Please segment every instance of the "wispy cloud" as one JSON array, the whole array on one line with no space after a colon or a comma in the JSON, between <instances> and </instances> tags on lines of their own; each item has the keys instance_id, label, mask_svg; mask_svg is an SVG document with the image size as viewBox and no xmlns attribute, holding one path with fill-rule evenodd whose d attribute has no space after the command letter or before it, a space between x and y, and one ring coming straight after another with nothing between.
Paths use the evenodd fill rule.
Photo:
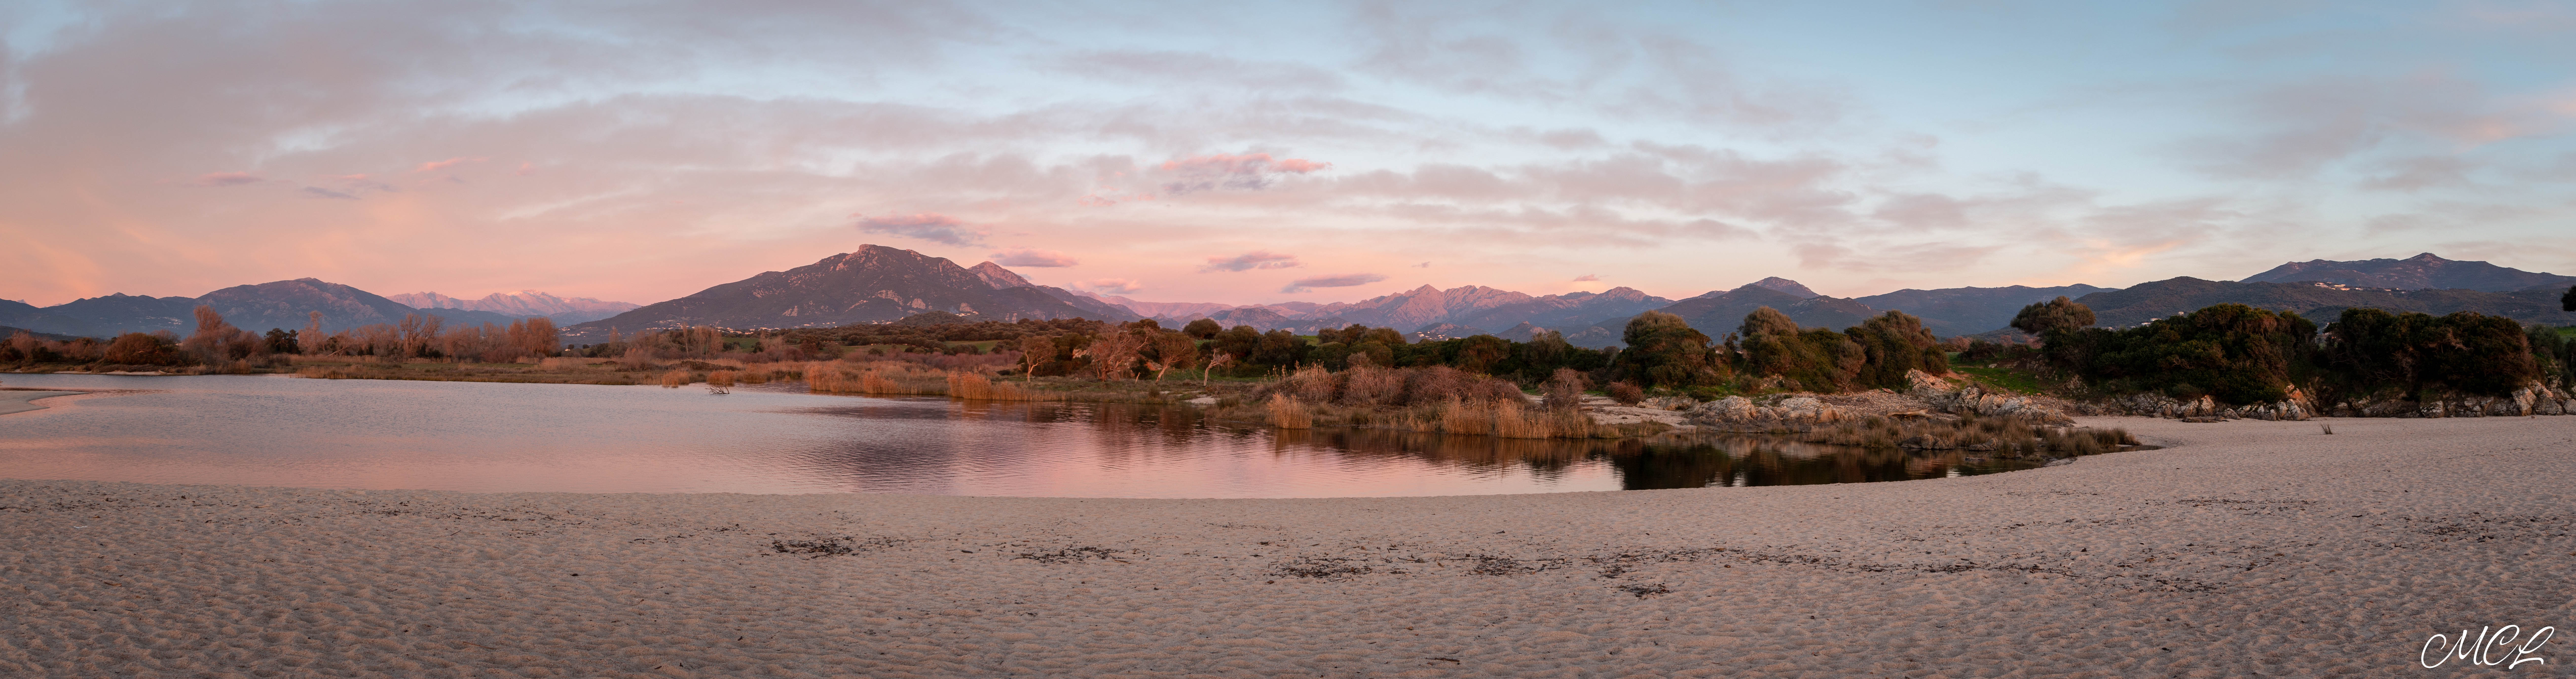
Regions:
<instances>
[{"instance_id":1,"label":"wispy cloud","mask_svg":"<svg viewBox=\"0 0 2576 679\"><path fill-rule=\"evenodd\" d=\"M1586 274L1572 279L1573 282L1596 282L1602 280L1597 274Z\"/></svg>"},{"instance_id":2,"label":"wispy cloud","mask_svg":"<svg viewBox=\"0 0 2576 679\"><path fill-rule=\"evenodd\" d=\"M877 217L860 215L856 224L863 232L892 235L960 246L980 245L989 234L988 230L969 225L953 217L932 213L921 213L912 215L893 215Z\"/></svg>"},{"instance_id":3,"label":"wispy cloud","mask_svg":"<svg viewBox=\"0 0 2576 679\"><path fill-rule=\"evenodd\" d=\"M1301 266L1294 255L1272 253L1264 250L1257 250L1230 257L1207 257L1207 264L1200 268L1200 272L1216 272L1220 271L1237 272L1259 269L1281 269Z\"/></svg>"},{"instance_id":4,"label":"wispy cloud","mask_svg":"<svg viewBox=\"0 0 2576 679\"><path fill-rule=\"evenodd\" d=\"M1383 281L1388 278L1384 275L1368 273L1308 277L1294 280L1279 290L1283 293L1292 293L1307 292L1314 288L1352 287Z\"/></svg>"},{"instance_id":5,"label":"wispy cloud","mask_svg":"<svg viewBox=\"0 0 2576 679\"><path fill-rule=\"evenodd\" d=\"M198 186L221 187L257 183L265 181L262 177L246 172L217 172L200 175L189 183Z\"/></svg>"},{"instance_id":6,"label":"wispy cloud","mask_svg":"<svg viewBox=\"0 0 2576 679\"><path fill-rule=\"evenodd\" d=\"M1104 278L1079 282L1075 285L1095 292L1115 294L1131 294L1145 289L1144 284L1140 281L1118 278Z\"/></svg>"},{"instance_id":7,"label":"wispy cloud","mask_svg":"<svg viewBox=\"0 0 2576 679\"><path fill-rule=\"evenodd\" d=\"M1175 175L1176 179L1162 184L1165 194L1177 195L1222 189L1257 190L1268 188L1280 175L1304 175L1327 169L1332 164L1296 158L1275 158L1269 153L1251 153L1242 155L1220 154L1186 157L1165 162L1159 168Z\"/></svg>"},{"instance_id":8,"label":"wispy cloud","mask_svg":"<svg viewBox=\"0 0 2576 679\"><path fill-rule=\"evenodd\" d=\"M1013 248L991 254L988 256L998 264L1005 266L1034 267L1067 267L1074 266L1079 263L1074 257L1058 251L1023 248Z\"/></svg>"},{"instance_id":9,"label":"wispy cloud","mask_svg":"<svg viewBox=\"0 0 2576 679\"><path fill-rule=\"evenodd\" d=\"M357 200L357 196L349 193L317 186L306 186L299 191L308 197L315 198Z\"/></svg>"},{"instance_id":10,"label":"wispy cloud","mask_svg":"<svg viewBox=\"0 0 2576 679\"><path fill-rule=\"evenodd\" d=\"M423 162L414 168L413 172L429 172L441 170L461 164L472 162L482 162L489 159L485 157L456 157L444 160Z\"/></svg>"}]
</instances>

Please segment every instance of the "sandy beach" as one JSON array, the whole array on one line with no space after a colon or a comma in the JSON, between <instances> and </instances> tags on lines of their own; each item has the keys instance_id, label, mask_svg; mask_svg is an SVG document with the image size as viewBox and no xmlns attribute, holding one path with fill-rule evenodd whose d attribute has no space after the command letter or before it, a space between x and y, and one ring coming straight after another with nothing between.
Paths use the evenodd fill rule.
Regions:
<instances>
[{"instance_id":1,"label":"sandy beach","mask_svg":"<svg viewBox=\"0 0 2576 679\"><path fill-rule=\"evenodd\" d=\"M2413 675L2426 636L2491 625L2566 626L2575 621L2576 417L2431 420L2333 420L2331 437L2317 423L2090 418L2168 446L2003 475L1889 483L1538 495L1306 500L1088 500L866 495L605 495L358 491L0 480L0 675L61 677L1116 676L2090 676ZM2576 637L2547 645L2517 673L2560 674L2576 659Z\"/></svg>"}]
</instances>

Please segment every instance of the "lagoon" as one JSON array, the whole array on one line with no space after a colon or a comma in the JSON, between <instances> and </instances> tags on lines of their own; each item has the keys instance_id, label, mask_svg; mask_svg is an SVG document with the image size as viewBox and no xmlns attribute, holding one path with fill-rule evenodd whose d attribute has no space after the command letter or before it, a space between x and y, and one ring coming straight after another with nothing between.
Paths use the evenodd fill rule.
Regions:
<instances>
[{"instance_id":1,"label":"lagoon","mask_svg":"<svg viewBox=\"0 0 2576 679\"><path fill-rule=\"evenodd\" d=\"M1762 437L1671 436L1648 440L1525 440L1358 429L1288 431L1207 420L1188 407L1114 404L985 402L932 397L893 398L808 394L799 382L747 386L719 396L699 387L622 386L305 379L277 376L10 375L8 388L135 391L39 402L49 408L0 417L0 478L486 492L687 493L880 493L1027 497L1254 498L1470 495L1884 481L1994 473L2037 463L1795 443Z\"/></svg>"}]
</instances>

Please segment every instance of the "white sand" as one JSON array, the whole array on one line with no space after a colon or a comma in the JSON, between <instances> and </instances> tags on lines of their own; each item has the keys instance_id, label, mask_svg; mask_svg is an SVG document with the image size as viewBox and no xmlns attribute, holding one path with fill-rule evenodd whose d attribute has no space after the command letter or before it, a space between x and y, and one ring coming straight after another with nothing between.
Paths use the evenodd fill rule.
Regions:
<instances>
[{"instance_id":1,"label":"white sand","mask_svg":"<svg viewBox=\"0 0 2576 679\"><path fill-rule=\"evenodd\" d=\"M1435 498L1169 501L867 496L477 494L0 481L0 676L1542 676L2410 675L2425 635L2484 625L2569 626L2576 601L2570 495L2576 487L2576 418L2334 421L2333 437L2312 422L2104 420L2176 447L2092 457L2071 465L1985 477L1853 485ZM850 535L858 550L846 556L775 555L771 540ZM2520 674L2558 675L2576 662L2576 636L2565 634ZM1282 574L1297 564L1344 570L1337 578Z\"/></svg>"}]
</instances>

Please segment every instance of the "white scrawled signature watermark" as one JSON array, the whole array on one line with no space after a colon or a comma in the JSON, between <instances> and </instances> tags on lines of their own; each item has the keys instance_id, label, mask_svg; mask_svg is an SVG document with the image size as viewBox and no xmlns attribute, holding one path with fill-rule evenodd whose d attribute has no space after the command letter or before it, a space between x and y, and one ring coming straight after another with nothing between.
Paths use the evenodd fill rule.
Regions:
<instances>
[{"instance_id":1,"label":"white scrawled signature watermark","mask_svg":"<svg viewBox=\"0 0 2576 679\"><path fill-rule=\"evenodd\" d=\"M2510 670L2526 663L2541 663L2545 666L2546 660L2535 655L2554 635L2554 627L2546 626L2536 629L2526 638L2519 625L2506 625L2500 628L2482 627L2474 637L2465 628L2455 637L2439 634L2430 635L2419 654L2419 664L2426 669L2436 668L2447 662L2457 660L2468 664L2491 666L2503 665Z\"/></svg>"}]
</instances>

